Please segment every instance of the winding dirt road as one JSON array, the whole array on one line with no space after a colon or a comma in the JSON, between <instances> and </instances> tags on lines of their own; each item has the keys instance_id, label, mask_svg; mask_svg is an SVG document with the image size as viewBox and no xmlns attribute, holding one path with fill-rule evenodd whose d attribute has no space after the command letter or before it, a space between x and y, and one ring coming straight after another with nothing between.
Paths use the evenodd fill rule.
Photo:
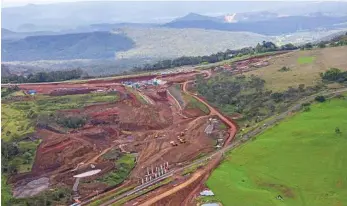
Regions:
<instances>
[{"instance_id":1,"label":"winding dirt road","mask_svg":"<svg viewBox=\"0 0 347 206\"><path fill-rule=\"evenodd\" d=\"M218 166L218 165L222 159L222 153L217 153L215 159L208 164L205 169L195 172L188 180L181 184L157 196L152 198L140 205L141 206L149 206L154 204L163 199L175 194L179 191L184 189L193 184L199 182L183 201L180 205L191 205L191 203L194 199L194 196L202 186L208 178L210 173L214 168ZM208 104L205 100L198 96L193 94L187 90L187 86L191 81L187 81L183 83L183 92L198 100L206 106L207 106L210 111L210 115L215 115L219 117L229 128L229 135L222 148L225 149L235 137L237 130L237 125L218 111L218 110ZM207 78L210 77L210 73L208 71Z\"/></svg>"}]
</instances>

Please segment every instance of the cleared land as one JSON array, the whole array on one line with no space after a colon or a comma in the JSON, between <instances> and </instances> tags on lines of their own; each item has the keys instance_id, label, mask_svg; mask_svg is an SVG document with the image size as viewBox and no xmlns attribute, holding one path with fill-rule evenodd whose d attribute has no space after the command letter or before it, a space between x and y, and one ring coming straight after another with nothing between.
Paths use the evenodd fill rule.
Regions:
<instances>
[{"instance_id":1,"label":"cleared land","mask_svg":"<svg viewBox=\"0 0 347 206\"><path fill-rule=\"evenodd\" d=\"M249 142L234 150L228 155L223 163L213 173L207 182L207 186L212 189L216 196L212 198L220 201L225 205L295 205L323 205L344 205L347 201L347 179L345 173L347 169L347 159L344 151L347 146L347 99L334 99L328 102L312 105L310 111L301 113L270 129L251 142ZM341 133L335 131L338 126ZM277 199L280 194L283 200Z\"/></svg>"},{"instance_id":2,"label":"cleared land","mask_svg":"<svg viewBox=\"0 0 347 206\"><path fill-rule=\"evenodd\" d=\"M285 90L290 86L296 87L300 84L304 84L307 86L313 86L322 81L319 74L333 67L338 68L342 70L347 70L347 49L346 45L341 47L335 47L331 48L319 49L300 51L289 53L281 56L277 58L273 58L269 60L270 65L247 73L245 74L249 75L253 74L258 76L266 81L265 87L274 91L281 91ZM290 68L290 71L283 72L277 71L284 66Z\"/></svg>"}]
</instances>

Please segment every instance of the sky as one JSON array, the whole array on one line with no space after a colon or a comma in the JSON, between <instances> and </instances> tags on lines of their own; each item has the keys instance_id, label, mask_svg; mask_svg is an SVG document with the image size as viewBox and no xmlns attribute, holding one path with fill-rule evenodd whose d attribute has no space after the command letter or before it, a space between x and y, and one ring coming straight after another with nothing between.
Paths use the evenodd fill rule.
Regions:
<instances>
[{"instance_id":1,"label":"sky","mask_svg":"<svg viewBox=\"0 0 347 206\"><path fill-rule=\"evenodd\" d=\"M2 6L0 7L8 7L17 6L21 6L29 4L47 4L51 3L68 2L87 1L89 1L87 0L1 0ZM282 0L264 0L267 1L284 1ZM89 0L90 1L106 1L104 0ZM107 1L120 1L118 0L106 0ZM262 1L260 0L251 0L254 1ZM300 0L294 0L296 1L302 1ZM147 1L145 0L139 0L142 1ZM347 0L341 0L343 1L347 1ZM192 0L195 1L199 1L197 0ZM309 0L304 0L307 1L311 1ZM316 0L311 0L314 1L318 1ZM166 0L162 0L160 1L164 1ZM178 1L182 1L184 0L180 0ZM173 0L176 1L178 0ZM336 1L338 0L335 0Z\"/></svg>"}]
</instances>

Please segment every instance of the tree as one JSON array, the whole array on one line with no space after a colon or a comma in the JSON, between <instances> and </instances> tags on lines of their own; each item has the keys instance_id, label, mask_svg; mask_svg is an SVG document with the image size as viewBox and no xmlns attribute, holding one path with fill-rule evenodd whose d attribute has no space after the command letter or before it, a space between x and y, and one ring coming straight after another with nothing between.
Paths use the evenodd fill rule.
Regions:
<instances>
[{"instance_id":1,"label":"tree","mask_svg":"<svg viewBox=\"0 0 347 206\"><path fill-rule=\"evenodd\" d=\"M307 49L312 49L313 47L312 43L308 43L304 45L304 48Z\"/></svg>"},{"instance_id":2,"label":"tree","mask_svg":"<svg viewBox=\"0 0 347 206\"><path fill-rule=\"evenodd\" d=\"M271 98L277 103L283 100L283 94L279 92L276 92L271 94Z\"/></svg>"},{"instance_id":3,"label":"tree","mask_svg":"<svg viewBox=\"0 0 347 206\"><path fill-rule=\"evenodd\" d=\"M300 84L298 87L298 88L300 92L304 92L305 90L305 84Z\"/></svg>"},{"instance_id":4,"label":"tree","mask_svg":"<svg viewBox=\"0 0 347 206\"><path fill-rule=\"evenodd\" d=\"M325 48L326 46L326 42L320 42L318 45L319 48Z\"/></svg>"}]
</instances>

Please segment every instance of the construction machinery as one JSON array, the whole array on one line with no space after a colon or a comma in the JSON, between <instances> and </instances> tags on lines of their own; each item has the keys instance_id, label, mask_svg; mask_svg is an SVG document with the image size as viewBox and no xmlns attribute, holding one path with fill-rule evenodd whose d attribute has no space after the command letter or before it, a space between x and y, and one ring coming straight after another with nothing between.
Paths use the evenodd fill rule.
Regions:
<instances>
[{"instance_id":1,"label":"construction machinery","mask_svg":"<svg viewBox=\"0 0 347 206\"><path fill-rule=\"evenodd\" d=\"M177 146L177 143L174 141L170 141L170 144L173 146Z\"/></svg>"},{"instance_id":2,"label":"construction machinery","mask_svg":"<svg viewBox=\"0 0 347 206\"><path fill-rule=\"evenodd\" d=\"M186 143L186 140L184 138L178 137L179 142L182 143Z\"/></svg>"}]
</instances>

